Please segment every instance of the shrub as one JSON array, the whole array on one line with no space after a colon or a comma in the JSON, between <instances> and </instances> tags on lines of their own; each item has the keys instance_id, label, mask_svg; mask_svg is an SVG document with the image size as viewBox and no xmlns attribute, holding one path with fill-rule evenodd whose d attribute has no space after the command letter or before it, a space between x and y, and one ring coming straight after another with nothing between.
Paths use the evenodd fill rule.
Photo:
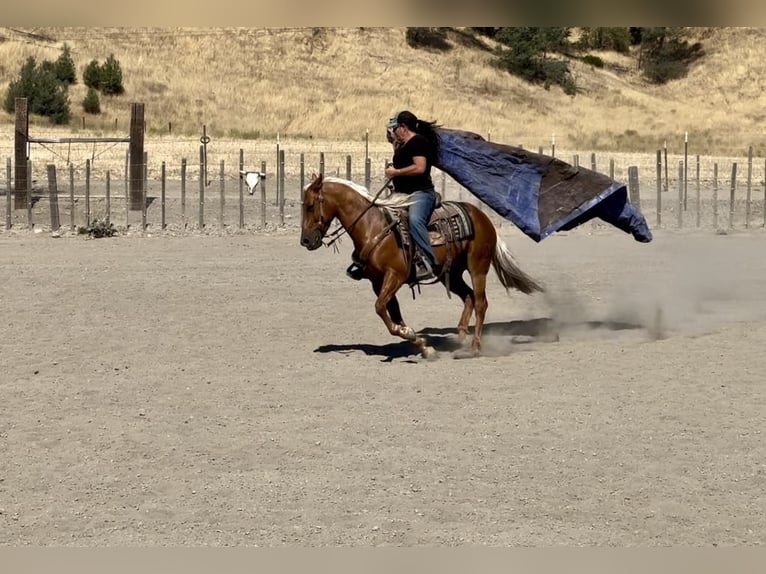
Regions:
<instances>
[{"instance_id":1,"label":"shrub","mask_svg":"<svg viewBox=\"0 0 766 574\"><path fill-rule=\"evenodd\" d=\"M592 66L598 68L604 68L604 62L600 57L588 54L582 57L581 60L584 63Z\"/></svg>"},{"instance_id":2,"label":"shrub","mask_svg":"<svg viewBox=\"0 0 766 574\"><path fill-rule=\"evenodd\" d=\"M82 103L83 109L86 113L91 114L99 114L101 113L99 96L96 90L92 88L88 88L87 94Z\"/></svg>"},{"instance_id":3,"label":"shrub","mask_svg":"<svg viewBox=\"0 0 766 574\"><path fill-rule=\"evenodd\" d=\"M114 57L114 55L110 55L106 60L104 64L101 68L101 72L100 91L105 95L119 95L125 92L123 84L121 67L119 63Z\"/></svg>"},{"instance_id":4,"label":"shrub","mask_svg":"<svg viewBox=\"0 0 766 574\"><path fill-rule=\"evenodd\" d=\"M118 233L113 223L96 219L87 226L82 226L78 227L78 234L83 235L87 235L92 238L96 238L111 237L117 235Z\"/></svg>"},{"instance_id":5,"label":"shrub","mask_svg":"<svg viewBox=\"0 0 766 574\"><path fill-rule=\"evenodd\" d=\"M94 59L88 64L83 72L83 82L88 88L92 88L96 90L99 90L101 86L101 67L96 59Z\"/></svg>"},{"instance_id":6,"label":"shrub","mask_svg":"<svg viewBox=\"0 0 766 574\"><path fill-rule=\"evenodd\" d=\"M101 66L96 59L92 60L86 67L83 73L83 80L86 86L99 91L105 95L119 95L124 93L123 80L121 66L112 53Z\"/></svg>"},{"instance_id":7,"label":"shrub","mask_svg":"<svg viewBox=\"0 0 766 574\"><path fill-rule=\"evenodd\" d=\"M437 27L408 27L406 31L406 41L409 46L415 48L427 48L442 51L450 50L451 46L447 40L446 29Z\"/></svg>"},{"instance_id":8,"label":"shrub","mask_svg":"<svg viewBox=\"0 0 766 574\"><path fill-rule=\"evenodd\" d=\"M674 60L652 59L648 59L644 62L643 69L644 76L651 82L657 84L663 84L676 79L684 77L687 73L688 67L685 62Z\"/></svg>"}]
</instances>

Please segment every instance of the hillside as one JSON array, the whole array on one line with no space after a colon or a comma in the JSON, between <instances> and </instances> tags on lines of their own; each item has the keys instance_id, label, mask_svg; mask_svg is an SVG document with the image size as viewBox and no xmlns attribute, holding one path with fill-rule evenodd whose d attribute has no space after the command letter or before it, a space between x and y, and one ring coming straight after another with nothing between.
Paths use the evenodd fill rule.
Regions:
<instances>
[{"instance_id":1,"label":"hillside","mask_svg":"<svg viewBox=\"0 0 766 574\"><path fill-rule=\"evenodd\" d=\"M706 53L685 78L663 86L653 86L641 79L631 58L600 52L609 65L599 70L574 61L572 67L582 92L571 98L557 88L546 90L526 83L490 66L491 53L456 30L449 34L453 49L442 54L407 47L404 28L194 29L174 28L0 28L0 89L3 93L27 57L56 60L64 43L70 45L79 75L90 61L114 54L122 66L126 95L102 100L102 116L85 118L86 130L106 133L126 130L130 101L145 102L148 136L163 134L199 134L203 123L212 136L252 139L281 137L360 141L368 129L371 139L384 139L383 123L395 110L406 108L444 125L475 131L498 141L530 147L548 146L555 136L556 144L578 149L650 151L667 142L682 142L686 131L699 153L737 154L751 144L759 154L766 150L766 136L760 126L766 107L764 92L766 65L762 57L766 30L737 28L694 29ZM57 130L35 119L34 131L70 133L82 130L84 87L81 82L70 90L73 124ZM13 134L13 116L0 112L3 140Z\"/></svg>"}]
</instances>

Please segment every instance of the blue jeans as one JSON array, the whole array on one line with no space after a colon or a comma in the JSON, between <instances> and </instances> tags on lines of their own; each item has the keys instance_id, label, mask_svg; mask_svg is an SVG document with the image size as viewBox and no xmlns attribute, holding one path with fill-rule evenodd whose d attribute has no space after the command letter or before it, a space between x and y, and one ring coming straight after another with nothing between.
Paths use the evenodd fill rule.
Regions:
<instances>
[{"instance_id":1,"label":"blue jeans","mask_svg":"<svg viewBox=\"0 0 766 574\"><path fill-rule=\"evenodd\" d=\"M412 193L413 202L409 207L409 218L410 232L413 240L422 253L430 262L432 269L436 264L436 259L428 236L427 225L435 206L436 200L435 189L430 189L416 191Z\"/></svg>"}]
</instances>

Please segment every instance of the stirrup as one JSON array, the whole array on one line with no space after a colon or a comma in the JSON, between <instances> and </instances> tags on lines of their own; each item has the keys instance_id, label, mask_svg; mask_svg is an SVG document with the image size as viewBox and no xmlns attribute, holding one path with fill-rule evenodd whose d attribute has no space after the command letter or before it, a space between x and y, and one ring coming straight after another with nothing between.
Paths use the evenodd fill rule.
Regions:
<instances>
[{"instance_id":1,"label":"stirrup","mask_svg":"<svg viewBox=\"0 0 766 574\"><path fill-rule=\"evenodd\" d=\"M428 264L423 260L415 264L415 278L417 282L425 284L429 284L437 282L439 280L436 274L429 264Z\"/></svg>"}]
</instances>

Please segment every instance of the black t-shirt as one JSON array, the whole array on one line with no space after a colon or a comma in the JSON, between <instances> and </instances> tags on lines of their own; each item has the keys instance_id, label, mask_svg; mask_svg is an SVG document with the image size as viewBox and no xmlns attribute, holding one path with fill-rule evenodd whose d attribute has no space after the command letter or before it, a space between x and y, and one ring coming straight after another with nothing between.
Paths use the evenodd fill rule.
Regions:
<instances>
[{"instance_id":1,"label":"black t-shirt","mask_svg":"<svg viewBox=\"0 0 766 574\"><path fill-rule=\"evenodd\" d=\"M393 162L393 166L398 169L406 167L414 164L414 157L426 157L426 168L424 173L418 175L396 176L392 180L395 191L403 193L411 193L419 190L430 189L434 187L430 174L431 167L435 159L435 151L433 146L430 141L420 134L416 134L394 152Z\"/></svg>"}]
</instances>

